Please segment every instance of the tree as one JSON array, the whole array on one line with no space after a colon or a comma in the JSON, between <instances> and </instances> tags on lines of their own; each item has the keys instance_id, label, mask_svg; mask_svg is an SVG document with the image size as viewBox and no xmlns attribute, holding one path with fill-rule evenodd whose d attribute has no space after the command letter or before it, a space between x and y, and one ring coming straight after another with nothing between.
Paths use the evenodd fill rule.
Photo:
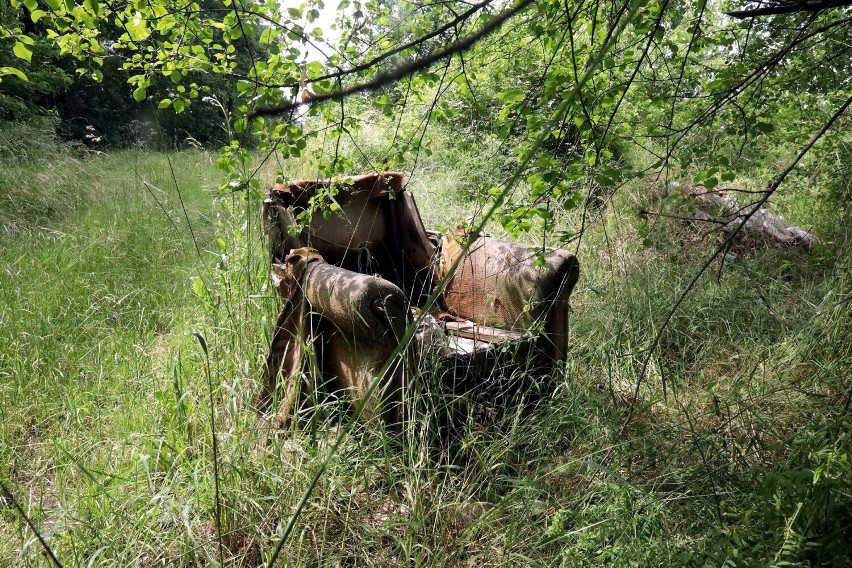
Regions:
<instances>
[{"instance_id":1,"label":"tree","mask_svg":"<svg viewBox=\"0 0 852 568\"><path fill-rule=\"evenodd\" d=\"M496 0L467 5L376 1L350 3L346 0L338 7L346 16L341 43L329 51L326 63L312 62L305 70L317 104L369 90L386 89L403 77L414 81L414 90L429 90L442 82L435 69L446 66L449 85L438 98L458 101L463 116L504 136L523 134L522 145L556 151L560 168L596 170L603 185L617 185L630 171L617 161L619 140L663 142L660 167L668 167L675 152L683 164L702 156L701 145L686 145L699 125L737 120L741 137L765 134L771 124L762 118L770 107L794 94L815 93L812 69L824 74L819 95L830 99L848 86L846 49L849 11L842 2L783 2L730 12L745 22L724 17L722 5L658 1L568 3L524 0L501 11ZM105 3L89 0L79 4L29 1L13 4L49 27L47 34L60 50L82 61L78 71L99 81L114 58L128 75L134 100L156 97L155 103L182 113L204 96L203 76L221 77L225 110L237 133L246 129L252 117L255 130L288 155L297 155L305 132L284 126L267 127L262 116L285 116L297 107L289 97L297 92L306 47L321 45L324 31L311 25L319 18L320 1L282 10L277 1L260 2L226 1L218 5L176 1ZM18 28L5 30L20 55L28 53L27 35ZM402 95L388 91L382 100L397 105ZM583 154L584 165L563 157ZM256 44L246 45L246 37L258 37ZM830 83L840 70L840 84ZM635 101L641 99L643 108L638 113Z\"/></svg>"},{"instance_id":2,"label":"tree","mask_svg":"<svg viewBox=\"0 0 852 568\"><path fill-rule=\"evenodd\" d=\"M7 42L12 44L10 50L0 50L0 120L10 121L27 119L48 114L44 103L52 94L69 84L71 80L62 68L56 65L54 59L55 47L37 32L36 25L27 18L22 18L20 13L0 8L0 41L7 35ZM38 65L31 64L33 57L46 63ZM15 37L14 42L9 42L8 37Z\"/></svg>"},{"instance_id":3,"label":"tree","mask_svg":"<svg viewBox=\"0 0 852 568\"><path fill-rule=\"evenodd\" d=\"M501 139L514 164L501 187L481 188L489 201L482 222L498 214L506 229L519 234L531 230L538 218L546 229L555 209L601 204L628 179L653 172L665 180L675 172L711 188L734 179L742 162L767 151L760 139L781 136L808 151L831 131L850 104L850 4L843 2L795 0L747 3L734 9L720 3L667 0L521 0L508 6L494 0L468 4L373 0L341 3L343 41L328 50L326 62L303 62L308 47L320 47L325 32L316 25L323 2L315 0L284 9L276 0L225 0L219 5L190 0L132 0L108 3L13 0L18 11L1 32L17 57L29 62L35 40L17 22L42 22L47 37L61 52L79 60L78 72L100 81L106 61L118 58L137 102L150 99L181 114L203 100L206 89L201 77L216 77L235 90L220 106L234 134L249 130L260 138L262 148L286 157L300 157L312 132L290 118L300 105L295 98L303 74L312 91L311 112L324 114L338 140L358 125L359 93L382 91L374 103L387 112L398 113L414 100L422 102L422 118L403 150L419 153L422 134L432 120L455 121ZM260 186L244 165L249 157L236 141L219 158L233 191ZM752 204L764 204L794 169L788 166L771 178ZM628 163L619 150L627 144L639 146L653 158L651 166ZM337 153L319 167L322 175L346 173L350 162ZM527 188L523 202L512 202L512 190L522 180ZM582 235L582 230L568 235L549 235L562 245ZM26 78L19 67L5 66L1 72ZM805 155L793 153L793 166ZM816 140L802 132L817 132Z\"/></svg>"},{"instance_id":4,"label":"tree","mask_svg":"<svg viewBox=\"0 0 852 568\"><path fill-rule=\"evenodd\" d=\"M134 24L127 26L121 16L115 18L96 2L88 2L83 6L54 3L40 4L34 1L14 4L3 12L5 25L0 29L0 39L12 44L13 50L0 52L0 78L8 76L0 88L0 110L7 119L22 119L33 113L42 114L54 109L60 120L58 131L63 136L80 140L91 137L116 146L146 141L163 145L173 145L187 139L194 143L224 145L232 138L228 115L236 105L236 75L246 73L255 59L268 55L256 32L232 38L227 53L233 74L219 74L190 69L183 72L159 71L164 80L147 82L150 68L139 78L137 65L140 60L121 46L138 32ZM208 0L198 6L200 16L221 19L227 11L220 0ZM211 41L222 42L223 32L215 27L208 27ZM128 79L134 88L128 89Z\"/></svg>"}]
</instances>

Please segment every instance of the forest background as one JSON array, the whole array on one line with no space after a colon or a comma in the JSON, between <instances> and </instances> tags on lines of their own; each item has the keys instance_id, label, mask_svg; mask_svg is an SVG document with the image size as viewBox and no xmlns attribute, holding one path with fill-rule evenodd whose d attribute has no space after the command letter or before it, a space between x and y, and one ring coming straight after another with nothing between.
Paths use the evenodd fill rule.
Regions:
<instances>
[{"instance_id":1,"label":"forest background","mask_svg":"<svg viewBox=\"0 0 852 568\"><path fill-rule=\"evenodd\" d=\"M10 565L128 566L283 565L846 566L852 544L852 424L852 288L850 215L852 8L839 1L716 2L624 1L419 2L343 0L340 4L177 0L4 0L0 7L0 409L0 562ZM378 423L350 424L333 411L319 416L307 431L277 430L252 406L276 308L258 213L265 187L285 179L347 175L373 170L404 170L429 228L449 228L470 215L474 225L540 250L557 245L578 253L583 273L572 301L572 351L567 365L544 377L496 371L492 379L528 385L507 401L472 400L469 418L448 441L431 431L426 420L395 436ZM767 205L818 237L814 247L743 241L721 222L701 218L693 197L669 185L674 181L723 190L741 202L740 219ZM330 9L339 15L333 31L324 16Z\"/></svg>"}]
</instances>

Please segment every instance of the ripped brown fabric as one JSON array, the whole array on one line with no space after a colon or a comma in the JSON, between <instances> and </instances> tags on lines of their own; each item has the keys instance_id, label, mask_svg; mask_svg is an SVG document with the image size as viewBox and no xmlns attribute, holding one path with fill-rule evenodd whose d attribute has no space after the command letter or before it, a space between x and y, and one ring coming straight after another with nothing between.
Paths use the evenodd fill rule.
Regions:
<instances>
[{"instance_id":1,"label":"ripped brown fabric","mask_svg":"<svg viewBox=\"0 0 852 568\"><path fill-rule=\"evenodd\" d=\"M299 248L291 251L283 264L273 264L273 281L283 301L283 306L277 318L269 352L264 367L264 383L259 402L260 408L267 408L272 401L277 387L278 377L283 376L286 382L285 393L280 402L277 420L279 426L284 426L289 423L295 410L303 408L307 402L306 394L312 390L310 374L304 371L302 357L308 335L305 328L308 310L308 303L304 294L305 277L311 264L323 260L317 251L311 248Z\"/></svg>"}]
</instances>

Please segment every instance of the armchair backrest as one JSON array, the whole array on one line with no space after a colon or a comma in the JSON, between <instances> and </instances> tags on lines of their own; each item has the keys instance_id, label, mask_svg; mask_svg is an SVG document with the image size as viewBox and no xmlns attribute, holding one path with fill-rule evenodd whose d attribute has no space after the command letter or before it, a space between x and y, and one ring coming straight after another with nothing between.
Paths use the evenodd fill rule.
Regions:
<instances>
[{"instance_id":1,"label":"armchair backrest","mask_svg":"<svg viewBox=\"0 0 852 568\"><path fill-rule=\"evenodd\" d=\"M380 275L402 289L412 305L420 305L431 290L435 277L436 246L427 235L412 196L406 189L403 174L394 172L381 172L337 180L302 180L273 186L264 205L264 214L269 232L272 262L282 262L291 249L308 246L316 249L328 263L360 273ZM294 227L303 227L293 235Z\"/></svg>"}]
</instances>

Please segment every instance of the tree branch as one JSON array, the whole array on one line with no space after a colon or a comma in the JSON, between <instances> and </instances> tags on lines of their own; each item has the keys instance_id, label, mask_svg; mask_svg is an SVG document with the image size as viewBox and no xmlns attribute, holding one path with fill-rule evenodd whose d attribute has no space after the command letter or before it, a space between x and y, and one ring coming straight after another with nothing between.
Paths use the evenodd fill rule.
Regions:
<instances>
[{"instance_id":1,"label":"tree branch","mask_svg":"<svg viewBox=\"0 0 852 568\"><path fill-rule=\"evenodd\" d=\"M384 60L405 50L421 44L451 29L470 18L474 13L486 7L495 0L483 0L444 25L423 36L417 38L381 54L365 63L357 65L349 69L339 71L311 79L307 81L309 83L338 78L344 76L353 74L368 70Z\"/></svg>"},{"instance_id":2,"label":"tree branch","mask_svg":"<svg viewBox=\"0 0 852 568\"><path fill-rule=\"evenodd\" d=\"M725 12L725 14L739 19L752 18L761 16L772 15L789 14L803 12L814 12L832 8L848 6L852 5L849 0L793 0L777 2L758 8Z\"/></svg>"},{"instance_id":3,"label":"tree branch","mask_svg":"<svg viewBox=\"0 0 852 568\"><path fill-rule=\"evenodd\" d=\"M370 80L328 93L316 95L308 104L312 105L331 100L338 100L357 93L375 90L392 83L404 77L428 68L437 62L467 50L483 38L499 28L502 24L528 7L535 0L522 0L517 5L505 11L488 22L478 31L461 39L447 47L436 50L425 56L400 65L386 72L378 74ZM248 118L271 115L280 115L295 109L304 103L289 102L280 105L255 108L247 114Z\"/></svg>"}]
</instances>

